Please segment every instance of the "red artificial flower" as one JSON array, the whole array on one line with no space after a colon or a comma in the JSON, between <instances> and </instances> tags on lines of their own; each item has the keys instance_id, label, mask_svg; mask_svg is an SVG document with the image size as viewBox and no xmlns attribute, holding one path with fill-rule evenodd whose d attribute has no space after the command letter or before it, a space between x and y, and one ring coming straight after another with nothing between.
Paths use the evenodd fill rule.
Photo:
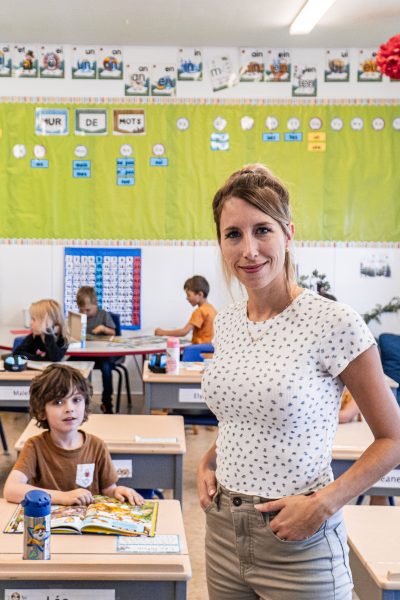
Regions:
<instances>
[{"instance_id":1,"label":"red artificial flower","mask_svg":"<svg viewBox=\"0 0 400 600\"><path fill-rule=\"evenodd\" d=\"M397 34L389 39L386 44L382 44L377 54L376 61L377 67L381 73L388 76L392 79L400 80L400 34Z\"/></svg>"}]
</instances>

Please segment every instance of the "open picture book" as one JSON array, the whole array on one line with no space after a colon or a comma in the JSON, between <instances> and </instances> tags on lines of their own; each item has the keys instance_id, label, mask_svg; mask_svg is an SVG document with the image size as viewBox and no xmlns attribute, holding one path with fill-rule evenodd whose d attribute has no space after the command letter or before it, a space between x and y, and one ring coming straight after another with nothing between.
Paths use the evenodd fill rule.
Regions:
<instances>
[{"instance_id":1,"label":"open picture book","mask_svg":"<svg viewBox=\"0 0 400 600\"><path fill-rule=\"evenodd\" d=\"M51 505L51 533L92 533L111 534L129 536L154 536L158 510L158 502L146 501L142 506L132 505L115 499L99 495L94 497L94 502L87 506L73 505L69 506L57 505ZM24 511L22 505L19 505L3 532L7 533L23 533Z\"/></svg>"}]
</instances>

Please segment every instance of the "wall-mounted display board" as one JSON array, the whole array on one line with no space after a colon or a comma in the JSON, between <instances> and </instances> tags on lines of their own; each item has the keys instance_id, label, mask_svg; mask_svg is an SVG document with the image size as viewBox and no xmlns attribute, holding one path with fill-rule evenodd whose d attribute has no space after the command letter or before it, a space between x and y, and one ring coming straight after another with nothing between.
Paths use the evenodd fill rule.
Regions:
<instances>
[{"instance_id":1,"label":"wall-mounted display board","mask_svg":"<svg viewBox=\"0 0 400 600\"><path fill-rule=\"evenodd\" d=\"M109 104L93 100L87 103L5 102L0 104L0 238L112 239L215 239L211 205L213 194L231 172L250 162L264 162L289 185L292 196L297 240L344 240L397 241L400 235L400 178L397 173L400 150L400 105L393 102L299 101L291 102L179 100L160 99Z\"/></svg>"},{"instance_id":2,"label":"wall-mounted display board","mask_svg":"<svg viewBox=\"0 0 400 600\"><path fill-rule=\"evenodd\" d=\"M90 286L95 289L99 307L120 315L121 326L126 329L140 329L141 254L141 249L64 248L64 304L65 314L70 310L78 310L76 302L76 293L81 286Z\"/></svg>"}]
</instances>

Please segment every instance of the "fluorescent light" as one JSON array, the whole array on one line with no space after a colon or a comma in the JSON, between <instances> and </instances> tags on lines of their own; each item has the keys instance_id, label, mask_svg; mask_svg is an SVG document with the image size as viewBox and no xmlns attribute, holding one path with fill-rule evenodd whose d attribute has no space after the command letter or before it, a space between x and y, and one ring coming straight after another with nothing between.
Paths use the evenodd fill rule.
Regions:
<instances>
[{"instance_id":1,"label":"fluorescent light","mask_svg":"<svg viewBox=\"0 0 400 600\"><path fill-rule=\"evenodd\" d=\"M289 30L291 35L301 35L308 34L314 27L322 17L335 1L336 0L308 0L292 23Z\"/></svg>"}]
</instances>

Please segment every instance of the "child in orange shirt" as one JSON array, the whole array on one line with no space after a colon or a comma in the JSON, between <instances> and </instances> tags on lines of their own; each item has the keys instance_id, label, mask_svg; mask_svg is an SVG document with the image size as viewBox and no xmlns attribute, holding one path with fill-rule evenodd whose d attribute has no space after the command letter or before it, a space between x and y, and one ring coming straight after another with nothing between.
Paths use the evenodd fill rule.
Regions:
<instances>
[{"instance_id":1,"label":"child in orange shirt","mask_svg":"<svg viewBox=\"0 0 400 600\"><path fill-rule=\"evenodd\" d=\"M192 344L212 343L214 333L213 324L217 311L207 300L209 292L209 285L206 279L202 276L196 275L186 280L184 284L184 289L188 302L193 306L198 306L192 314L188 323L181 328L170 330L156 328L154 334L157 336L169 336L184 337L192 330Z\"/></svg>"}]
</instances>

